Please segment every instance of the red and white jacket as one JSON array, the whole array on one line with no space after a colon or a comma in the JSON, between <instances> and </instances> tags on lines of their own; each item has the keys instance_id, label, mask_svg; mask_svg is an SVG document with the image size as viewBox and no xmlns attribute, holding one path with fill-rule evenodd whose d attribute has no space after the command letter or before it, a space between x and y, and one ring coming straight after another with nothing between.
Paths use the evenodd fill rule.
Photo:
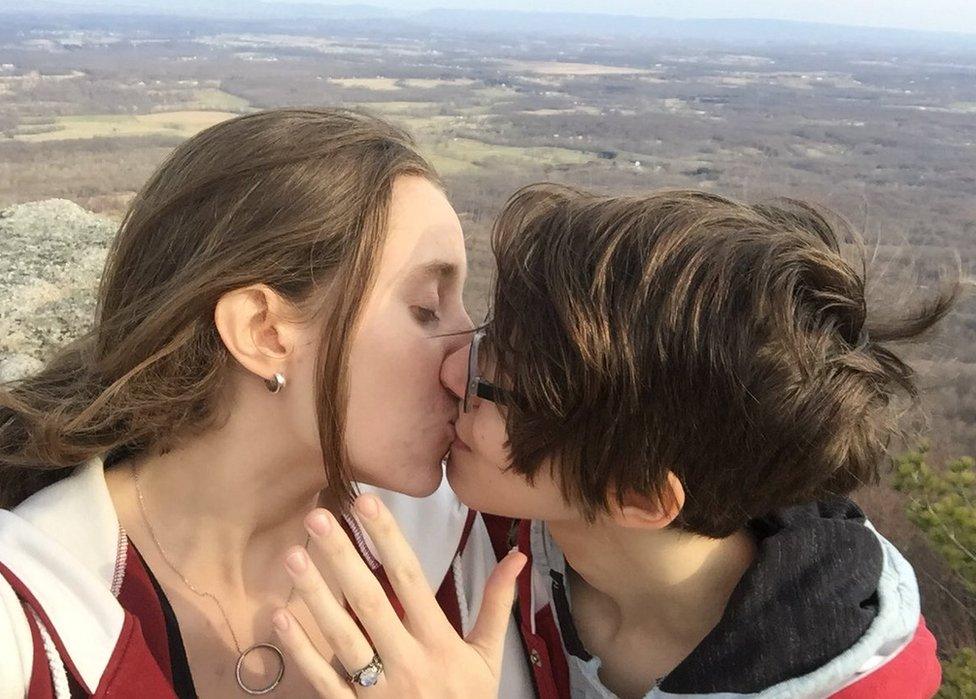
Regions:
<instances>
[{"instance_id":1,"label":"red and white jacket","mask_svg":"<svg viewBox=\"0 0 976 699\"><path fill-rule=\"evenodd\" d=\"M40 491L11 511L0 510L0 699L49 699L53 697L174 697L170 650L162 601L144 564L120 525L105 483L102 460L94 459L63 480ZM497 559L482 518L459 503L446 483L429 498L418 499L363 486L383 499L399 522L446 614L461 634L470 631L480 606L484 584ZM519 698L533 696L532 681L514 619L507 633L501 696ZM345 521L365 560L390 590L371 542L354 519Z\"/></svg>"},{"instance_id":2,"label":"red and white jacket","mask_svg":"<svg viewBox=\"0 0 976 699\"><path fill-rule=\"evenodd\" d=\"M942 678L934 639L921 616L919 595L914 571L900 553L871 526L852 502L839 498L833 501L792 508L753 523L759 538L759 557L735 590L721 621L691 655L646 693L645 699L743 699L750 697L785 699L928 699L936 694ZM614 699L598 679L600 660L588 654L575 631L565 584L566 563L543 522L519 522L484 516L499 556L515 544L531 560L519 577L517 602L520 630L533 671L538 696L544 699Z\"/></svg>"},{"instance_id":3,"label":"red and white jacket","mask_svg":"<svg viewBox=\"0 0 976 699\"><path fill-rule=\"evenodd\" d=\"M706 667L669 675L646 695L652 699L774 697L808 697L920 699L935 693L941 677L933 639L920 616L917 585L911 567L889 543L855 515L818 513L779 520L763 538L759 565L741 587L754 587L729 608L748 613L746 617L724 619L711 635L718 637ZM106 487L100 460L93 460L64 480L37 493L12 511L0 511L0 699L67 697L174 697L169 641L162 605L145 567L120 526ZM484 583L496 561L515 544L531 558L519 580L516 621L508 629L500 697L512 699L536 695L545 699L609 697L578 681L598 669L598 659L587 657L567 620L568 600L559 590L560 556L546 537L544 525L473 514L459 504L445 483L438 492L422 501L378 490L414 548L443 609L460 633L469 631L480 604ZM867 614L852 644L838 643L827 623L802 628L801 620L783 621L783 610L808 611L855 588L853 611ZM750 691L731 691L722 684L740 682L735 652L744 648L755 670L776 680ZM371 543L354 520L346 522L364 557L382 582L386 579ZM842 547L804 545L820 527L826 531L845 530ZM824 661L795 674L785 667L810 648L819 649ZM759 635L744 643L738 634L759 629ZM755 582L763 576L776 583L767 589ZM820 576L816 584L809 583L812 572Z\"/></svg>"}]
</instances>

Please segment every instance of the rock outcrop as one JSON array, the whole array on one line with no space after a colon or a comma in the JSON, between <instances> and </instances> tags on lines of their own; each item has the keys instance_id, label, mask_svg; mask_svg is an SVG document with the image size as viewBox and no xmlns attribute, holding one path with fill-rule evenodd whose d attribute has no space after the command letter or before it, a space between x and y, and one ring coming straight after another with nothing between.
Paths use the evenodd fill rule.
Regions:
<instances>
[{"instance_id":1,"label":"rock outcrop","mask_svg":"<svg viewBox=\"0 0 976 699\"><path fill-rule=\"evenodd\" d=\"M6 381L37 369L52 350L78 336L91 327L95 305L95 293L108 247L117 229L117 222L94 214L68 200L52 199L11 206L0 211L0 381Z\"/></svg>"}]
</instances>

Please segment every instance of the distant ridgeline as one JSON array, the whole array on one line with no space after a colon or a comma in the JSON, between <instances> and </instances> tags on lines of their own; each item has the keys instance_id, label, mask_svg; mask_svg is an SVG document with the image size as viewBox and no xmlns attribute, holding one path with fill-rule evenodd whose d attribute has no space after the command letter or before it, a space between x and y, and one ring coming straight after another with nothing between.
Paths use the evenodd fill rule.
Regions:
<instances>
[{"instance_id":1,"label":"distant ridgeline","mask_svg":"<svg viewBox=\"0 0 976 699\"><path fill-rule=\"evenodd\" d=\"M9 380L36 369L52 349L72 339L92 325L95 302L95 291L109 243L117 230L117 222L93 214L67 199L52 199L16 205L0 210L0 381Z\"/></svg>"}]
</instances>

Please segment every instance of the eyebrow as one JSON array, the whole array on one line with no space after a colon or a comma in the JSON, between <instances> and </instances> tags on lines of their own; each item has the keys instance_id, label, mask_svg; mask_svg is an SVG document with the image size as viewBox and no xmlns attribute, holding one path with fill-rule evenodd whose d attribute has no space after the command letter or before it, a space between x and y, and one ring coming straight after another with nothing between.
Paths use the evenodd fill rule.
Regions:
<instances>
[{"instance_id":1,"label":"eyebrow","mask_svg":"<svg viewBox=\"0 0 976 699\"><path fill-rule=\"evenodd\" d=\"M412 270L409 277L432 277L440 281L450 281L459 277L459 268L453 263L441 260L434 260L419 266Z\"/></svg>"}]
</instances>

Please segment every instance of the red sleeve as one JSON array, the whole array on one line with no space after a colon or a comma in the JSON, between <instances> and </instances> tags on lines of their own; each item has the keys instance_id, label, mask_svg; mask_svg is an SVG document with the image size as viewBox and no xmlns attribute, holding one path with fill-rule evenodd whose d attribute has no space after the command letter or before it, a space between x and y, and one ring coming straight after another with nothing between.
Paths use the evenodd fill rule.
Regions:
<instances>
[{"instance_id":1,"label":"red sleeve","mask_svg":"<svg viewBox=\"0 0 976 699\"><path fill-rule=\"evenodd\" d=\"M926 627L924 619L920 617L919 625L913 638L905 648L894 657L860 680L833 695L831 699L875 699L882 696L888 699L929 699L935 695L941 683L941 668L936 653L936 640Z\"/></svg>"}]
</instances>

